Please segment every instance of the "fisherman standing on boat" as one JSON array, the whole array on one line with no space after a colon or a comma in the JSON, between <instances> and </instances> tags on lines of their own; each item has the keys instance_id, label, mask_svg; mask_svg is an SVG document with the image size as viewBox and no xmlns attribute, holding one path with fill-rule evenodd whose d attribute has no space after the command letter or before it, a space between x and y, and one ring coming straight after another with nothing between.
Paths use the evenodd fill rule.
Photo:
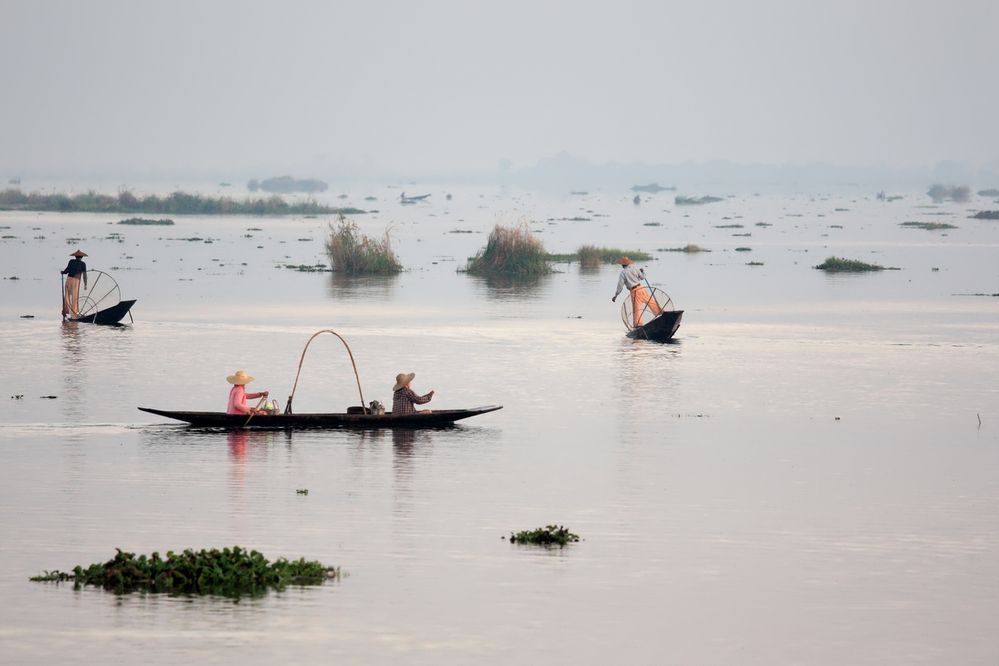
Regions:
<instances>
[{"instance_id":1,"label":"fisherman standing on boat","mask_svg":"<svg viewBox=\"0 0 999 666\"><path fill-rule=\"evenodd\" d=\"M87 284L87 267L82 258L89 255L78 249L69 256L75 257L69 261L67 267L60 273L67 276L64 285L62 313L63 317L71 316L75 317L79 316L79 296L81 276L85 288Z\"/></svg>"},{"instance_id":2,"label":"fisherman standing on boat","mask_svg":"<svg viewBox=\"0 0 999 666\"><path fill-rule=\"evenodd\" d=\"M257 393L246 393L245 385L255 380L243 370L238 370L235 374L226 377L227 382L234 385L230 392L226 413L237 415L253 415L260 414L265 415L269 412L251 407L246 403L247 399L254 399L268 396L270 392L264 391Z\"/></svg>"},{"instance_id":3,"label":"fisherman standing on boat","mask_svg":"<svg viewBox=\"0 0 999 666\"><path fill-rule=\"evenodd\" d=\"M420 414L428 414L432 412L429 409L417 411L414 405L418 404L422 405L430 401L434 394L433 390L422 396L416 394L409 386L411 382L415 377L415 373L399 373L396 378L396 382L393 388L393 399L392 416Z\"/></svg>"},{"instance_id":4,"label":"fisherman standing on boat","mask_svg":"<svg viewBox=\"0 0 999 666\"><path fill-rule=\"evenodd\" d=\"M658 304L643 284L646 280L644 269L636 267L630 258L623 256L616 263L622 266L615 294L612 298L612 302L616 302L616 298L625 287L629 290L632 303L633 328L642 327L642 316L645 305L656 316L660 315L661 310Z\"/></svg>"}]
</instances>

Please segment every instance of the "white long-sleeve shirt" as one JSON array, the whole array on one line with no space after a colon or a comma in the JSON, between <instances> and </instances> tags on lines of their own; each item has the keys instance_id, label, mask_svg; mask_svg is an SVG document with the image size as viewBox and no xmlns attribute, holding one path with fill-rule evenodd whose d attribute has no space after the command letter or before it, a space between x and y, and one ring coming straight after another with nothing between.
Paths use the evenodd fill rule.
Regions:
<instances>
[{"instance_id":1,"label":"white long-sleeve shirt","mask_svg":"<svg viewBox=\"0 0 999 666\"><path fill-rule=\"evenodd\" d=\"M631 264L622 268L619 278L616 291L614 295L614 299L620 294L622 290L626 288L629 290L641 284L645 280L644 269L639 268L633 264Z\"/></svg>"}]
</instances>

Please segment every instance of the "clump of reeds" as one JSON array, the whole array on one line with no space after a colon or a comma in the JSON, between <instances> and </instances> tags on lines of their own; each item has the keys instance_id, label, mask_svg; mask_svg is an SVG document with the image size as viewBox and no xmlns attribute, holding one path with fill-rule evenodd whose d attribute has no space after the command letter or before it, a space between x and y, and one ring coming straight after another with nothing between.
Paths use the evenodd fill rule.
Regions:
<instances>
[{"instance_id":1,"label":"clump of reeds","mask_svg":"<svg viewBox=\"0 0 999 666\"><path fill-rule=\"evenodd\" d=\"M469 259L465 271L471 274L486 276L527 277L551 273L549 258L541 241L534 237L525 223L514 227L506 227L497 224L490 234L485 248Z\"/></svg>"},{"instance_id":2,"label":"clump of reeds","mask_svg":"<svg viewBox=\"0 0 999 666\"><path fill-rule=\"evenodd\" d=\"M815 269L824 270L828 272L867 272L887 270L898 270L879 265L866 263L858 260L854 260L831 256L822 263L814 267Z\"/></svg>"},{"instance_id":3,"label":"clump of reeds","mask_svg":"<svg viewBox=\"0 0 999 666\"><path fill-rule=\"evenodd\" d=\"M177 554L169 550L164 559L155 551L148 557L116 549L116 555L107 562L75 567L72 572L53 571L30 578L36 582L73 582L75 590L85 586L98 586L118 594L140 591L179 594L210 594L234 597L245 595L259 595L270 589L282 590L289 585L320 585L328 578L340 578L339 568L327 566L317 561L278 559L272 562L255 550L248 550L237 546L232 548L193 551L189 549Z\"/></svg>"},{"instance_id":4,"label":"clump of reeds","mask_svg":"<svg viewBox=\"0 0 999 666\"><path fill-rule=\"evenodd\" d=\"M983 210L975 213L972 217L975 219L984 219L995 220L999 219L999 211L995 210Z\"/></svg>"},{"instance_id":5,"label":"clump of reeds","mask_svg":"<svg viewBox=\"0 0 999 666\"><path fill-rule=\"evenodd\" d=\"M678 252L691 253L710 252L710 250L693 243L690 243L685 246L674 248L661 248L657 251L664 252Z\"/></svg>"},{"instance_id":6,"label":"clump of reeds","mask_svg":"<svg viewBox=\"0 0 999 666\"><path fill-rule=\"evenodd\" d=\"M332 271L354 275L397 274L402 268L391 246L391 241L388 229L381 239L373 239L361 233L357 225L340 214L335 225L330 224L330 235L326 243L326 248Z\"/></svg>"},{"instance_id":7,"label":"clump of reeds","mask_svg":"<svg viewBox=\"0 0 999 666\"><path fill-rule=\"evenodd\" d=\"M556 525L552 524L544 527L512 533L509 539L511 543L519 543L548 546L556 545L560 547L567 545L569 543L579 541L579 536L571 532L566 528L560 525Z\"/></svg>"},{"instance_id":8,"label":"clump of reeds","mask_svg":"<svg viewBox=\"0 0 999 666\"><path fill-rule=\"evenodd\" d=\"M548 261L570 263L576 261L580 263L582 268L596 268L605 263L614 263L623 256L627 256L635 261L648 261L654 258L650 254L636 250L626 251L615 248L599 247L591 245L582 245L575 253L567 254L548 254Z\"/></svg>"}]
</instances>

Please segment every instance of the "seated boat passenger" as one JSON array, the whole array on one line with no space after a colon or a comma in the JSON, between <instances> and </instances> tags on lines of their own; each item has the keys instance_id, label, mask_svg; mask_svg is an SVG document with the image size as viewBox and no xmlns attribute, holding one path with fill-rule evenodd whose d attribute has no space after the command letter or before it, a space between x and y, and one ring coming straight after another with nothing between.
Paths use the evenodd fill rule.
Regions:
<instances>
[{"instance_id":1,"label":"seated boat passenger","mask_svg":"<svg viewBox=\"0 0 999 666\"><path fill-rule=\"evenodd\" d=\"M247 399L254 399L268 396L270 392L266 391L255 393L247 393L245 389L245 385L255 380L243 370L238 370L235 374L231 375L226 378L229 383L233 385L229 395L228 407L225 413L235 415L267 415L269 412L251 407L247 403Z\"/></svg>"},{"instance_id":2,"label":"seated boat passenger","mask_svg":"<svg viewBox=\"0 0 999 666\"><path fill-rule=\"evenodd\" d=\"M399 373L396 378L396 382L393 388L393 400L392 415L397 416L401 415L430 414L431 410L416 410L415 405L421 405L430 401L434 394L433 390L426 394L421 396L415 393L409 386L411 382L415 377L415 373Z\"/></svg>"}]
</instances>

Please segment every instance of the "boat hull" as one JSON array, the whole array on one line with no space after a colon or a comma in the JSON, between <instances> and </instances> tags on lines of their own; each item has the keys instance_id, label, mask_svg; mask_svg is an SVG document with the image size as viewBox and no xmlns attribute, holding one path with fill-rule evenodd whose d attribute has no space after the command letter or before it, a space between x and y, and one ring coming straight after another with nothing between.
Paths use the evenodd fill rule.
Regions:
<instances>
[{"instance_id":1,"label":"boat hull","mask_svg":"<svg viewBox=\"0 0 999 666\"><path fill-rule=\"evenodd\" d=\"M672 311L665 311L647 323L628 332L627 337L635 339L662 342L667 342L673 338L680 325L684 311L679 309Z\"/></svg>"},{"instance_id":2,"label":"boat hull","mask_svg":"<svg viewBox=\"0 0 999 666\"><path fill-rule=\"evenodd\" d=\"M212 412L172 411L138 407L142 411L185 422L194 427L232 429L333 429L340 428L363 429L392 428L410 429L444 427L452 425L457 421L501 409L503 406L486 406L469 409L447 410L435 410L428 414L394 416L390 412L383 415L372 414L318 413L257 415L248 420L249 416Z\"/></svg>"},{"instance_id":3,"label":"boat hull","mask_svg":"<svg viewBox=\"0 0 999 666\"><path fill-rule=\"evenodd\" d=\"M83 323L92 323L102 325L114 325L120 323L122 319L126 316L136 300L121 301L116 305L86 316L69 319L72 321Z\"/></svg>"}]
</instances>

